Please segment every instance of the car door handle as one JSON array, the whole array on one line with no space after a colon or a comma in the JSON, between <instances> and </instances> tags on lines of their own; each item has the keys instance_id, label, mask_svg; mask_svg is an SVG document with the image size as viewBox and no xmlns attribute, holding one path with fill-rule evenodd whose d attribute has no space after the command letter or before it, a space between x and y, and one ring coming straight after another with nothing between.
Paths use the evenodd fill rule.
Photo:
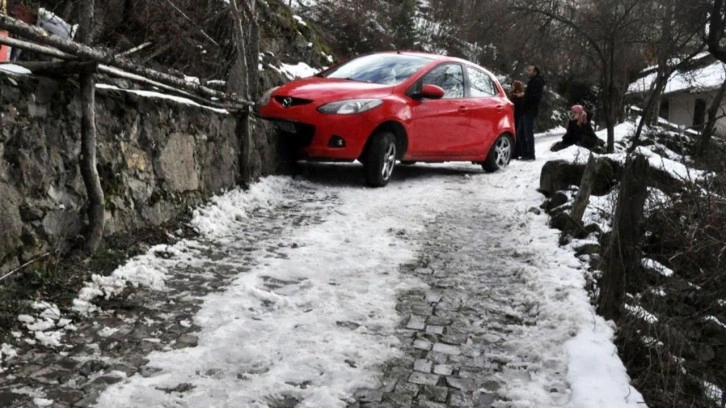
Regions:
<instances>
[{"instance_id":1,"label":"car door handle","mask_svg":"<svg viewBox=\"0 0 726 408\"><path fill-rule=\"evenodd\" d=\"M463 113L467 112L468 111L468 107L464 106L460 106L458 109L458 112Z\"/></svg>"}]
</instances>

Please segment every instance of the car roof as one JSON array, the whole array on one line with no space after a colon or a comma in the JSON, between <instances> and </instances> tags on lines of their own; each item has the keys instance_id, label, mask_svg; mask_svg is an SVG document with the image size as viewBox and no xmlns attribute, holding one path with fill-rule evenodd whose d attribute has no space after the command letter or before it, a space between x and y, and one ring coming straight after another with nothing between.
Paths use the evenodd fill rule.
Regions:
<instances>
[{"instance_id":1,"label":"car roof","mask_svg":"<svg viewBox=\"0 0 726 408\"><path fill-rule=\"evenodd\" d=\"M415 51L399 50L395 51L386 51L374 52L370 54L393 54L408 55L417 56L434 60L447 60L456 59L456 58L443 55L424 52L419 51Z\"/></svg>"},{"instance_id":2,"label":"car roof","mask_svg":"<svg viewBox=\"0 0 726 408\"><path fill-rule=\"evenodd\" d=\"M445 55L416 51L410 51L401 50L397 51L389 51L375 52L371 54L396 54L417 56L430 59L433 61L449 61L462 63L477 67L483 70L492 76L496 79L496 75L493 74L490 70L475 63L464 59Z\"/></svg>"}]
</instances>

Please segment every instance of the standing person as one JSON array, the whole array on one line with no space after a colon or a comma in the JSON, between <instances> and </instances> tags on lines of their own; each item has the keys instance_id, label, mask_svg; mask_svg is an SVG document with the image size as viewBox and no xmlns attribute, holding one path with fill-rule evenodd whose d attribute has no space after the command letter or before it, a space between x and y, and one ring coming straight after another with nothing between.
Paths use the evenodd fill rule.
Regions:
<instances>
[{"instance_id":1,"label":"standing person","mask_svg":"<svg viewBox=\"0 0 726 408\"><path fill-rule=\"evenodd\" d=\"M529 79L527 85L525 92L521 95L523 98L521 116L519 126L517 130L517 140L523 144L522 160L535 160L534 137L534 125L538 114L539 104L542 97L543 90L545 83L536 65L530 64L525 69L525 73Z\"/></svg>"},{"instance_id":2,"label":"standing person","mask_svg":"<svg viewBox=\"0 0 726 408\"><path fill-rule=\"evenodd\" d=\"M524 84L520 81L516 80L512 82L511 94L509 97L514 105L514 116L515 132L518 132L520 125L522 106L524 95ZM523 143L518 138L515 141L515 149L513 158L518 159L524 155Z\"/></svg>"}]
</instances>

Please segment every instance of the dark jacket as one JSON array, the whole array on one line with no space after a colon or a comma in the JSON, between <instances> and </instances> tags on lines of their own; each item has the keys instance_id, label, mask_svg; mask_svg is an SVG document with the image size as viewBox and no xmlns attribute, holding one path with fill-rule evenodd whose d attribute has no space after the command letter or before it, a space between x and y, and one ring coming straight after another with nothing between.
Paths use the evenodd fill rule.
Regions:
<instances>
[{"instance_id":1,"label":"dark jacket","mask_svg":"<svg viewBox=\"0 0 726 408\"><path fill-rule=\"evenodd\" d=\"M575 120L569 120L566 132L562 139L563 147L569 146L574 144L577 145L589 147L589 145L594 144L593 140L597 140L597 137L589 121L580 127Z\"/></svg>"},{"instance_id":2,"label":"dark jacket","mask_svg":"<svg viewBox=\"0 0 726 408\"><path fill-rule=\"evenodd\" d=\"M522 113L537 116L540 100L541 100L545 83L543 78L541 75L537 74L529 80L526 87L522 104Z\"/></svg>"},{"instance_id":3,"label":"dark jacket","mask_svg":"<svg viewBox=\"0 0 726 408\"><path fill-rule=\"evenodd\" d=\"M511 102L512 102L514 106L514 110L515 126L518 125L518 121L521 116L523 101L524 98L511 95L509 98Z\"/></svg>"}]
</instances>

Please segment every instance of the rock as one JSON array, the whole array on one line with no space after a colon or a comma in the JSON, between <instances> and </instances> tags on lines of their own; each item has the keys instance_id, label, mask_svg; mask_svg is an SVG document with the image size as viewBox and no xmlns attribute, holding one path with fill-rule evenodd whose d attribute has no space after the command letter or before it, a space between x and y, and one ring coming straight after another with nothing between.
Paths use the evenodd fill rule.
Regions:
<instances>
[{"instance_id":1,"label":"rock","mask_svg":"<svg viewBox=\"0 0 726 408\"><path fill-rule=\"evenodd\" d=\"M0 262L11 254L15 252L22 243L20 239L22 232L22 222L20 213L18 209L20 204L21 198L17 191L13 188L0 182L0 211L0 231L3 231L0 235Z\"/></svg>"},{"instance_id":2,"label":"rock","mask_svg":"<svg viewBox=\"0 0 726 408\"><path fill-rule=\"evenodd\" d=\"M570 186L578 186L584 172L584 165L573 164L563 160L547 161L542 168L540 179L540 185L538 190L548 198L557 191L565 190Z\"/></svg>"},{"instance_id":3,"label":"rock","mask_svg":"<svg viewBox=\"0 0 726 408\"><path fill-rule=\"evenodd\" d=\"M585 165L572 163L562 160L549 161L543 166L540 178L540 185L539 189L545 196L550 197L557 191L565 190L571 186L579 186L584 171ZM620 165L607 158L598 158L591 194L597 196L601 196L609 193L612 188L618 183L622 171L617 171Z\"/></svg>"},{"instance_id":4,"label":"rock","mask_svg":"<svg viewBox=\"0 0 726 408\"><path fill-rule=\"evenodd\" d=\"M358 401L372 403L380 403L383 397L383 392L380 390L362 389L364 390L359 390L354 393L354 396Z\"/></svg>"},{"instance_id":5,"label":"rock","mask_svg":"<svg viewBox=\"0 0 726 408\"><path fill-rule=\"evenodd\" d=\"M548 213L554 209L568 202L568 196L561 191L557 191L552 194L549 199L545 201L544 209Z\"/></svg>"},{"instance_id":6,"label":"rock","mask_svg":"<svg viewBox=\"0 0 726 408\"><path fill-rule=\"evenodd\" d=\"M414 362L414 370L417 371L426 373L430 373L433 365L431 361L424 359L419 359Z\"/></svg>"},{"instance_id":7,"label":"rock","mask_svg":"<svg viewBox=\"0 0 726 408\"><path fill-rule=\"evenodd\" d=\"M598 224L593 223L585 226L585 230L589 233L592 234L601 235L603 232L601 228Z\"/></svg>"},{"instance_id":8,"label":"rock","mask_svg":"<svg viewBox=\"0 0 726 408\"><path fill-rule=\"evenodd\" d=\"M419 372L413 372L408 380L410 383L422 385L436 385L439 379L439 375L434 374L430 374Z\"/></svg>"},{"instance_id":9,"label":"rock","mask_svg":"<svg viewBox=\"0 0 726 408\"><path fill-rule=\"evenodd\" d=\"M45 212L41 208L37 207L32 207L27 203L23 203L19 208L22 221L29 222L39 220L43 218Z\"/></svg>"},{"instance_id":10,"label":"rock","mask_svg":"<svg viewBox=\"0 0 726 408\"><path fill-rule=\"evenodd\" d=\"M424 385L419 393L427 398L426 399L437 402L446 402L447 397L449 389L446 387L440 386Z\"/></svg>"},{"instance_id":11,"label":"rock","mask_svg":"<svg viewBox=\"0 0 726 408\"><path fill-rule=\"evenodd\" d=\"M592 187L591 194L597 196L602 196L608 194L612 189L618 183L619 179L616 175L615 169L613 165L614 162L608 159L601 158L596 161L596 169Z\"/></svg>"},{"instance_id":12,"label":"rock","mask_svg":"<svg viewBox=\"0 0 726 408\"><path fill-rule=\"evenodd\" d=\"M141 376L146 378L151 377L162 371L160 368L148 366L144 366L139 369L139 373Z\"/></svg>"},{"instance_id":13,"label":"rock","mask_svg":"<svg viewBox=\"0 0 726 408\"><path fill-rule=\"evenodd\" d=\"M198 337L194 335L188 334L184 334L178 338L177 343L179 345L182 347L196 347L198 343Z\"/></svg>"},{"instance_id":14,"label":"rock","mask_svg":"<svg viewBox=\"0 0 726 408\"><path fill-rule=\"evenodd\" d=\"M79 367L78 371L82 376L88 377L98 372L106 369L110 365L100 360L89 360L84 363Z\"/></svg>"},{"instance_id":15,"label":"rock","mask_svg":"<svg viewBox=\"0 0 726 408\"><path fill-rule=\"evenodd\" d=\"M501 384L495 381L491 380L488 381L487 381L483 384L482 388L490 392L495 392L501 388Z\"/></svg>"},{"instance_id":16,"label":"rock","mask_svg":"<svg viewBox=\"0 0 726 408\"><path fill-rule=\"evenodd\" d=\"M601 247L599 244L586 244L577 248L576 249L576 256L587 255L598 254L600 253Z\"/></svg>"},{"instance_id":17,"label":"rock","mask_svg":"<svg viewBox=\"0 0 726 408\"><path fill-rule=\"evenodd\" d=\"M197 166L194 157L194 137L188 134L174 133L170 137L163 149L158 159L158 166L155 165L163 179L168 182L173 191L180 192L193 191L199 189L199 176L197 172Z\"/></svg>"}]
</instances>

